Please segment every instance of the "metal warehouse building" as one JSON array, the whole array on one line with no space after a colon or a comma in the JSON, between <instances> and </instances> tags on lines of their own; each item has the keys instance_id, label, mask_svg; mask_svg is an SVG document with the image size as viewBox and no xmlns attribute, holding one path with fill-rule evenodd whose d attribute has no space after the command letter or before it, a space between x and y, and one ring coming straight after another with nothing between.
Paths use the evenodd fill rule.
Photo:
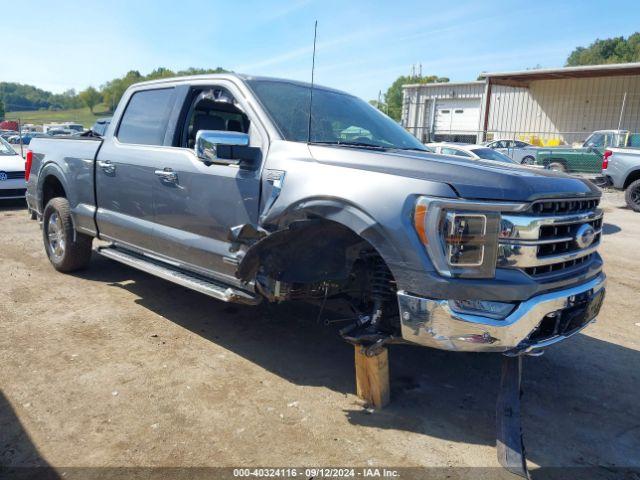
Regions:
<instances>
[{"instance_id":1,"label":"metal warehouse building","mask_svg":"<svg viewBox=\"0 0 640 480\"><path fill-rule=\"evenodd\" d=\"M402 124L422 141L455 141L474 142L502 138L520 139L541 145L569 144L584 140L593 130L622 129L640 132L640 63L620 64L530 70L514 72L483 73L478 81L459 83L417 84L404 86Z\"/></svg>"}]
</instances>

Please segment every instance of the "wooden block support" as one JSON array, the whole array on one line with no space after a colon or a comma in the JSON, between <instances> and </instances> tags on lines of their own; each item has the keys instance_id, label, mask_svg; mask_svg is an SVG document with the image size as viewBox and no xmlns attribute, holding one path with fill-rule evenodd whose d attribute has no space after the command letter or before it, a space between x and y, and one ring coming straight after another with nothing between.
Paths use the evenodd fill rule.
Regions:
<instances>
[{"instance_id":1,"label":"wooden block support","mask_svg":"<svg viewBox=\"0 0 640 480\"><path fill-rule=\"evenodd\" d=\"M374 408L382 408L388 404L390 400L390 388L388 358L388 348L382 348L380 352L373 356L366 356L362 346L355 345L355 360L356 380L357 396L366 401L368 405Z\"/></svg>"}]
</instances>

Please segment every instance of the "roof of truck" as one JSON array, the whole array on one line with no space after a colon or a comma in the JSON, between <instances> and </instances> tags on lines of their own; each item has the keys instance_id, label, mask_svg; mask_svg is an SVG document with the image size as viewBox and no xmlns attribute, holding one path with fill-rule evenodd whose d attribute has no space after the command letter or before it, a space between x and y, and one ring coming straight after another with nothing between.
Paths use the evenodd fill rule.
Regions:
<instances>
[{"instance_id":1,"label":"roof of truck","mask_svg":"<svg viewBox=\"0 0 640 480\"><path fill-rule=\"evenodd\" d=\"M288 79L264 76L259 76L229 72L231 73L213 74L207 74L186 76L172 77L158 79L135 83L131 86L144 86L171 83L177 83L195 81L218 80L225 79L229 80L238 79L244 82L251 80L257 80L277 82L287 83L304 87L312 87L311 83ZM352 94L333 88L320 85L313 83L313 89L320 89L353 96Z\"/></svg>"}]
</instances>

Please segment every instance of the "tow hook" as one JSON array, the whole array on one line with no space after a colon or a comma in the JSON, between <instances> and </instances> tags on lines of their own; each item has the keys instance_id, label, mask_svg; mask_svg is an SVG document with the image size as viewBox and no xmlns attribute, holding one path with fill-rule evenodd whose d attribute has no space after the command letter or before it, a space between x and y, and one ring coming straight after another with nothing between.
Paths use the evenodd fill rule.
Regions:
<instances>
[{"instance_id":1,"label":"tow hook","mask_svg":"<svg viewBox=\"0 0 640 480\"><path fill-rule=\"evenodd\" d=\"M521 413L521 405L522 389L521 385L522 371L522 355L515 356L503 356L500 388L496 405L497 436L496 441L498 461L508 471L529 480L526 458L526 453L522 434Z\"/></svg>"}]
</instances>

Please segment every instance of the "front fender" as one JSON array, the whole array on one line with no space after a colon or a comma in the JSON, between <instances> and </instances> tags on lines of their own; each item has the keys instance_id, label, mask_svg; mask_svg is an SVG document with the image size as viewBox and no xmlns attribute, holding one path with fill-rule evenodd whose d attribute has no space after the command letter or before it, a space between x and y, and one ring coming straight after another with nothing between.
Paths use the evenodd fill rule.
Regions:
<instances>
[{"instance_id":1,"label":"front fender","mask_svg":"<svg viewBox=\"0 0 640 480\"><path fill-rule=\"evenodd\" d=\"M337 223L351 231L369 243L383 259L391 271L399 288L414 291L417 286L417 278L424 279L425 273L434 269L419 239L412 226L412 213L415 202L415 196L409 196L393 215L394 224L383 223L348 200L334 197L321 197L307 198L276 212L269 212L264 218L263 225L275 226L274 234L288 229L291 224L302 220L319 219ZM255 257L256 251L251 248L268 248L270 235L249 249L245 258ZM242 261L239 270L243 270Z\"/></svg>"}]
</instances>

